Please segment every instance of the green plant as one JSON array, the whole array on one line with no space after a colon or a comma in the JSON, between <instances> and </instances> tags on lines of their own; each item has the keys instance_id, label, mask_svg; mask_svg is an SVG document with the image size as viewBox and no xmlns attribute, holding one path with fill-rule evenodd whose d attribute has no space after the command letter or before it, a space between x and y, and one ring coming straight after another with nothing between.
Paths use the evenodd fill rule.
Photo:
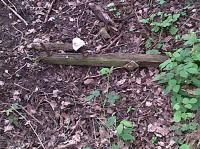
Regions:
<instances>
[{"instance_id":1,"label":"green plant","mask_svg":"<svg viewBox=\"0 0 200 149\"><path fill-rule=\"evenodd\" d=\"M151 26L151 30L152 32L156 32L156 33L160 31L161 31L161 35L163 30L163 29L167 29L170 33L172 35L176 35L176 34L178 31L178 29L176 25L175 26L175 22L179 19L182 14L182 13L171 14L171 13L158 12L158 13L150 15L150 17L145 19L140 20L141 23L148 24Z\"/></svg>"},{"instance_id":2,"label":"green plant","mask_svg":"<svg viewBox=\"0 0 200 149\"><path fill-rule=\"evenodd\" d=\"M190 146L187 144L182 144L180 147L180 149L190 149Z\"/></svg>"},{"instance_id":3,"label":"green plant","mask_svg":"<svg viewBox=\"0 0 200 149\"><path fill-rule=\"evenodd\" d=\"M171 93L172 95L172 105L175 112L174 113L174 118L173 118L175 122L179 122L183 120L187 120L192 118L196 115L194 113L198 108L200 104L200 81L199 79L200 69L197 63L200 59L200 47L199 40L196 35L195 33L191 32L190 33L183 36L182 38L184 42L184 47L182 48L176 49L174 53L169 53L171 52L166 53L169 57L170 58L163 63L159 65L162 72L154 79L160 82L159 83L163 84L165 93ZM190 90L191 86L194 89Z\"/></svg>"},{"instance_id":4,"label":"green plant","mask_svg":"<svg viewBox=\"0 0 200 149\"><path fill-rule=\"evenodd\" d=\"M18 123L18 117L16 117L15 113L14 115L15 110L21 109L20 108L18 103L15 103L13 104L6 110L3 111L5 112L8 119L10 123L16 125L17 127Z\"/></svg>"},{"instance_id":5,"label":"green plant","mask_svg":"<svg viewBox=\"0 0 200 149\"><path fill-rule=\"evenodd\" d=\"M162 5L167 1L163 0L157 0L157 2L161 5Z\"/></svg>"},{"instance_id":6,"label":"green plant","mask_svg":"<svg viewBox=\"0 0 200 149\"><path fill-rule=\"evenodd\" d=\"M112 72L113 68L112 67L110 68L102 68L100 71L100 75L105 76L109 76Z\"/></svg>"},{"instance_id":7,"label":"green plant","mask_svg":"<svg viewBox=\"0 0 200 149\"><path fill-rule=\"evenodd\" d=\"M134 110L136 109L131 106L129 106L127 110L127 113L131 113L129 112L136 111Z\"/></svg>"},{"instance_id":8,"label":"green plant","mask_svg":"<svg viewBox=\"0 0 200 149\"><path fill-rule=\"evenodd\" d=\"M118 125L116 129L117 133L117 136L123 140L127 142L130 141L134 141L135 139L136 138L132 135L133 131L133 126L132 122L126 120L122 120L119 125Z\"/></svg>"},{"instance_id":9,"label":"green plant","mask_svg":"<svg viewBox=\"0 0 200 149\"><path fill-rule=\"evenodd\" d=\"M112 3L109 3L106 7L108 11L113 12L116 17L120 17L121 15L120 11L117 9L114 2L110 2Z\"/></svg>"},{"instance_id":10,"label":"green plant","mask_svg":"<svg viewBox=\"0 0 200 149\"><path fill-rule=\"evenodd\" d=\"M153 144L156 144L157 142L157 137L154 135L151 140L152 145Z\"/></svg>"},{"instance_id":11,"label":"green plant","mask_svg":"<svg viewBox=\"0 0 200 149\"><path fill-rule=\"evenodd\" d=\"M114 144L113 143L111 149L120 149L119 146L120 145Z\"/></svg>"},{"instance_id":12,"label":"green plant","mask_svg":"<svg viewBox=\"0 0 200 149\"><path fill-rule=\"evenodd\" d=\"M115 126L116 126L116 116L112 115L112 116L108 118L106 122L106 126L109 128L111 128Z\"/></svg>"},{"instance_id":13,"label":"green plant","mask_svg":"<svg viewBox=\"0 0 200 149\"><path fill-rule=\"evenodd\" d=\"M111 104L115 104L116 101L120 99L120 96L116 93L113 91L106 94L105 104L107 102Z\"/></svg>"},{"instance_id":14,"label":"green plant","mask_svg":"<svg viewBox=\"0 0 200 149\"><path fill-rule=\"evenodd\" d=\"M91 92L90 91L90 95L86 97L86 101L89 102L90 102L95 98L100 96L100 91L99 90L95 90Z\"/></svg>"}]
</instances>

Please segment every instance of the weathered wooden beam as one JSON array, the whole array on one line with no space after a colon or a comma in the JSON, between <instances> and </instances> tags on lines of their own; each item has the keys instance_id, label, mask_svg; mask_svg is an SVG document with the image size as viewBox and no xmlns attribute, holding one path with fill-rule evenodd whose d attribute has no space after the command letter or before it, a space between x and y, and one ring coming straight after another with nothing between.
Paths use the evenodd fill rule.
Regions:
<instances>
[{"instance_id":1,"label":"weathered wooden beam","mask_svg":"<svg viewBox=\"0 0 200 149\"><path fill-rule=\"evenodd\" d=\"M71 53L67 54L60 54L49 56L41 57L38 59L42 62L52 64L57 64L81 66L96 66L117 67L121 67L131 62L134 62L138 64L140 68L141 67L156 67L161 63L168 59L167 58L166 56L158 55L137 54L127 53L117 53L101 54L97 54L85 56L81 55L83 54L74 53Z\"/></svg>"}]
</instances>

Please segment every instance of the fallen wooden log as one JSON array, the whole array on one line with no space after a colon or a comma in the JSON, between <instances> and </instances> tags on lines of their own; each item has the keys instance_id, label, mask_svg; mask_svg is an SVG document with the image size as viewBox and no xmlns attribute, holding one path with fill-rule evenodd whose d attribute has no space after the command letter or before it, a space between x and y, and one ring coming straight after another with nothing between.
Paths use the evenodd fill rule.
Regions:
<instances>
[{"instance_id":1,"label":"fallen wooden log","mask_svg":"<svg viewBox=\"0 0 200 149\"><path fill-rule=\"evenodd\" d=\"M42 62L52 64L57 64L81 66L96 66L113 67L122 67L128 64L134 65L136 66L131 66L134 67L138 66L141 67L156 67L161 63L168 59L167 58L166 56L158 55L137 54L127 53L118 53L100 54L96 54L92 55L84 56L81 54L74 53L71 53L67 54L60 54L49 56L41 57L38 59Z\"/></svg>"}]
</instances>

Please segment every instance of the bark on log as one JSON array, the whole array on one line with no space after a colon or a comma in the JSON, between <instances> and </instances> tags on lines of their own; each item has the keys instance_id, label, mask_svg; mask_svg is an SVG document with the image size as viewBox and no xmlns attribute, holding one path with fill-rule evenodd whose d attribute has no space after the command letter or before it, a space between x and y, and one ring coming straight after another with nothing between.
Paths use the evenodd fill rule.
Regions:
<instances>
[{"instance_id":1,"label":"bark on log","mask_svg":"<svg viewBox=\"0 0 200 149\"><path fill-rule=\"evenodd\" d=\"M41 57L38 59L42 62L52 64L59 64L70 65L89 66L95 66L118 67L122 67L127 64L131 62L134 62L138 64L140 68L141 67L156 67L161 63L168 59L167 58L166 56L158 55L137 54L123 53L115 53L92 55L84 56L81 54L70 53L68 54L63 54L53 55L49 57Z\"/></svg>"}]
</instances>

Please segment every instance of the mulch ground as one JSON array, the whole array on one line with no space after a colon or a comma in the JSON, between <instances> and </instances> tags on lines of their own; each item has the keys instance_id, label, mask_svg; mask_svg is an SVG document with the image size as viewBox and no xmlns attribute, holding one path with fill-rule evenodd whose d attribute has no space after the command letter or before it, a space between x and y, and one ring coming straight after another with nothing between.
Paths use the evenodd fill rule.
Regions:
<instances>
[{"instance_id":1,"label":"mulch ground","mask_svg":"<svg viewBox=\"0 0 200 149\"><path fill-rule=\"evenodd\" d=\"M10 6L22 17L26 20L29 25L27 26L20 20L6 7L0 1L0 106L0 148L58 148L80 149L87 146L94 149L107 148L111 148L111 144L118 143L121 148L140 149L156 149L175 148L173 140L174 135L171 130L172 122L172 113L170 105L170 98L162 93L162 88L152 79L160 71L155 68L140 68L133 71L117 70L112 73L109 79L102 77L98 77L85 79L85 77L98 75L100 68L78 67L53 65L38 63L35 60L39 52L27 48L27 45L35 41L46 42L72 42L73 38L78 37L87 42L87 46L95 53L121 52L128 53L145 53L146 50L144 46L145 41L149 36L154 36L157 41L160 37L151 33L148 26L139 23L139 19L148 17L151 13L162 11L175 13L190 4L183 0L169 1L162 7L156 2L125 0L124 2L114 1L117 8L121 13L121 18L116 17L112 12L107 12L116 23L120 29L119 31L110 30L111 39L107 40L103 39L98 33L102 27L106 26L103 22L99 21L88 7L88 3L92 2L99 5L104 8L111 2L107 0L99 1L86 0L68 1L55 1L46 23L44 21L47 14L51 1L29 0L13 0L5 2ZM114 129L108 129L105 127L106 119L110 117L114 113L117 118L117 123L124 119L134 122L134 131L135 141L125 144L116 137ZM187 16L180 19L177 24L180 30L180 34L184 34L190 29L197 30L200 24L194 17L199 15L198 13L200 3L198 1L191 1L192 10L187 12ZM105 96L107 92L116 92L121 98L114 104L104 105ZM102 95L91 102L86 102L86 98L93 90L99 90ZM167 47L165 50L173 48L173 44L174 38L167 35L162 39L171 39L166 42ZM19 109L13 110L10 106L16 103L20 104ZM106 47L119 36L120 37L113 45L108 48ZM128 112L126 111L132 107L132 111ZM155 143L151 140L156 139Z\"/></svg>"}]
</instances>

